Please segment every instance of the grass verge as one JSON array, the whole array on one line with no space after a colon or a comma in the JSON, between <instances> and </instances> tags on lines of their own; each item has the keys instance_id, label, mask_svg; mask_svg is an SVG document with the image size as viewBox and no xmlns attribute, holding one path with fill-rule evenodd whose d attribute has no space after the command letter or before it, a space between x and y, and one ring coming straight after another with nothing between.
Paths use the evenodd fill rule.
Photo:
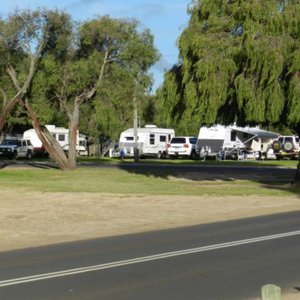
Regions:
<instances>
[{"instance_id":1,"label":"grass verge","mask_svg":"<svg viewBox=\"0 0 300 300\"><path fill-rule=\"evenodd\" d=\"M183 174L178 175L165 172L137 174L123 170L111 168L81 168L70 172L64 172L54 169L5 169L0 171L0 188L16 189L43 192L68 192L101 193L136 194L165 195L175 195L242 196L257 195L268 196L288 196L300 192L284 182L268 182L244 180L212 180L204 180L200 177L191 179Z\"/></svg>"}]
</instances>

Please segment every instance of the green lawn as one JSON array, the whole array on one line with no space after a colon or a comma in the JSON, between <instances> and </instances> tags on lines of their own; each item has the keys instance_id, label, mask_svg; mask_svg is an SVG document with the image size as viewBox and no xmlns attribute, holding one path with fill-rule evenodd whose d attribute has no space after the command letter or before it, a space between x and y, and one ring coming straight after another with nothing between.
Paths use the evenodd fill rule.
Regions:
<instances>
[{"instance_id":1,"label":"green lawn","mask_svg":"<svg viewBox=\"0 0 300 300\"><path fill-rule=\"evenodd\" d=\"M141 193L148 194L175 195L206 195L210 196L251 195L277 195L284 196L293 195L298 192L285 182L260 182L245 180L211 180L207 181L185 178L184 173L174 177L171 173L154 172L141 174L113 168L91 168L87 167L68 172L64 172L54 169L4 169L0 170L0 188L22 189L45 192L92 192L137 194Z\"/></svg>"}]
</instances>

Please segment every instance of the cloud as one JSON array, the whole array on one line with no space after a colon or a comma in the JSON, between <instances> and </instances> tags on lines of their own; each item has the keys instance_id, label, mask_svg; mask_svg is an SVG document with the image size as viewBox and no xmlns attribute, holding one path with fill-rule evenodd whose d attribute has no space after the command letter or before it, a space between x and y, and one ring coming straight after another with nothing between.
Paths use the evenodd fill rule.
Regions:
<instances>
[{"instance_id":1,"label":"cloud","mask_svg":"<svg viewBox=\"0 0 300 300\"><path fill-rule=\"evenodd\" d=\"M92 5L97 4L105 3L105 1L97 0L80 0L69 3L64 7L67 9L76 9L85 8Z\"/></svg>"}]
</instances>

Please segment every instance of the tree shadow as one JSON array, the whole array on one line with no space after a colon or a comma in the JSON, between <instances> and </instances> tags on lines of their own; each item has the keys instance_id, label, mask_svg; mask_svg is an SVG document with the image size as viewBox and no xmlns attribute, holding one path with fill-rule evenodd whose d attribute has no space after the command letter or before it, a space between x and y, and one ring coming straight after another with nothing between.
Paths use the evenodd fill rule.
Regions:
<instances>
[{"instance_id":1,"label":"tree shadow","mask_svg":"<svg viewBox=\"0 0 300 300\"><path fill-rule=\"evenodd\" d=\"M135 163L122 163L117 165L117 168L135 174L160 178L167 179L171 178L194 181L209 181L211 182L216 181L231 182L244 180L247 181L251 181L259 183L263 188L275 190L286 191L296 194L300 197L300 188L295 186L293 183L296 172L296 170L291 168L287 168L252 166L237 166L204 165L197 164L191 165L183 165Z\"/></svg>"},{"instance_id":2,"label":"tree shadow","mask_svg":"<svg viewBox=\"0 0 300 300\"><path fill-rule=\"evenodd\" d=\"M10 167L17 167L15 168L22 167L30 167L42 169L59 169L58 165L49 161L45 162L37 162L18 160L5 160L1 159L0 162L0 169L4 169Z\"/></svg>"}]
</instances>

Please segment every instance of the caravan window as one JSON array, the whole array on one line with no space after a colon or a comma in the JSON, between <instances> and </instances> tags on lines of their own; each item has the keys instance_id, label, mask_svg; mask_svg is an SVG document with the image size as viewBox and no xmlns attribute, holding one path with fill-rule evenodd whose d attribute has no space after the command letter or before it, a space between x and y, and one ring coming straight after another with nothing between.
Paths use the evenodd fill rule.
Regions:
<instances>
[{"instance_id":1,"label":"caravan window","mask_svg":"<svg viewBox=\"0 0 300 300\"><path fill-rule=\"evenodd\" d=\"M155 143L155 135L154 134L150 134L150 145L154 145Z\"/></svg>"},{"instance_id":2,"label":"caravan window","mask_svg":"<svg viewBox=\"0 0 300 300\"><path fill-rule=\"evenodd\" d=\"M236 131L231 131L231 141L236 141Z\"/></svg>"},{"instance_id":3,"label":"caravan window","mask_svg":"<svg viewBox=\"0 0 300 300\"><path fill-rule=\"evenodd\" d=\"M63 134L59 134L58 137L58 141L65 141L65 135Z\"/></svg>"},{"instance_id":4,"label":"caravan window","mask_svg":"<svg viewBox=\"0 0 300 300\"><path fill-rule=\"evenodd\" d=\"M160 136L160 142L166 142L166 136Z\"/></svg>"},{"instance_id":5,"label":"caravan window","mask_svg":"<svg viewBox=\"0 0 300 300\"><path fill-rule=\"evenodd\" d=\"M130 136L125 137L125 140L128 141L133 141L134 139L134 137Z\"/></svg>"}]
</instances>

